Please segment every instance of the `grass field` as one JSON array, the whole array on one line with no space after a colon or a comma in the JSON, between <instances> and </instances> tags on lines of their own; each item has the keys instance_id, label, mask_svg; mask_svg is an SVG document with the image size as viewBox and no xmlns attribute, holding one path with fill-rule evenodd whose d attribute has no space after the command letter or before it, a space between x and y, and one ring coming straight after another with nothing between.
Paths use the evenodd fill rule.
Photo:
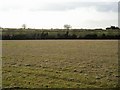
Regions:
<instances>
[{"instance_id":1,"label":"grass field","mask_svg":"<svg viewBox=\"0 0 120 90\"><path fill-rule=\"evenodd\" d=\"M12 40L14 41L9 41L5 40L7 41L3 41L2 46L3 53L2 54L2 61L3 65L2 69L3 81L3 88L19 87L26 88L101 88L99 87L106 88L112 88L117 86L118 82L118 41L106 40L102 41L96 40L95 41L89 40L43 40L37 41L39 40L27 41L18 41Z\"/></svg>"}]
</instances>

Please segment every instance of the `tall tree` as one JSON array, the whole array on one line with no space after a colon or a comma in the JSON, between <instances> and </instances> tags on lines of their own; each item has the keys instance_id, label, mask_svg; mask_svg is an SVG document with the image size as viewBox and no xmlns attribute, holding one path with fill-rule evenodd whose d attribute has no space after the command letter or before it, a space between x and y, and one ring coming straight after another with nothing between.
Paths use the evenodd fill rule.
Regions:
<instances>
[{"instance_id":1,"label":"tall tree","mask_svg":"<svg viewBox=\"0 0 120 90\"><path fill-rule=\"evenodd\" d=\"M66 25L65 23L64 28L68 30L71 28L72 28L72 26L67 24Z\"/></svg>"},{"instance_id":2,"label":"tall tree","mask_svg":"<svg viewBox=\"0 0 120 90\"><path fill-rule=\"evenodd\" d=\"M23 29L26 29L26 24L24 24L22 25Z\"/></svg>"}]
</instances>

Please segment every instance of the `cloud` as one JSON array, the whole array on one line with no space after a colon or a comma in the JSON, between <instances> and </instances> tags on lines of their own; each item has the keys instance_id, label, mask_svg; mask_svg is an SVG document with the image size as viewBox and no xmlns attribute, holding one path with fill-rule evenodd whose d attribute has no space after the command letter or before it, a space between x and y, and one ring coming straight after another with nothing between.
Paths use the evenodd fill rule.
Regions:
<instances>
[{"instance_id":1,"label":"cloud","mask_svg":"<svg viewBox=\"0 0 120 90\"><path fill-rule=\"evenodd\" d=\"M64 23L65 24L69 24L72 25L73 28L98 28L96 27L104 28L113 25L117 25L117 14L114 12L100 12L96 11L96 9L92 7L87 7L85 8L78 8L71 10L59 12L51 11L32 12L28 12L24 11L23 10L19 12L20 11L10 12L8 13L6 12L0 15L0 21L1 19L0 25L4 26L13 27L22 27L20 26L24 23L27 24L28 27L37 28L63 28Z\"/></svg>"},{"instance_id":2,"label":"cloud","mask_svg":"<svg viewBox=\"0 0 120 90\"><path fill-rule=\"evenodd\" d=\"M42 7L40 6L34 7L29 10L32 11L63 11L72 10L77 8L92 7L93 7L97 10L101 12L110 12L108 11L117 12L118 10L118 3L116 2L65 2L63 3L47 3L43 6Z\"/></svg>"},{"instance_id":3,"label":"cloud","mask_svg":"<svg viewBox=\"0 0 120 90\"><path fill-rule=\"evenodd\" d=\"M98 0L88 0L90 1L86 0L85 1L81 0L33 0L35 1L31 0L10 0L12 1L6 0L2 0L0 7L0 11L10 11L14 10L12 11L16 10L19 11L17 10L22 10L37 11L63 11L72 10L78 8L89 7L93 7L97 10L101 12L110 12L108 11L117 12L118 10L118 2L108 2L108 0L101 0L106 2L98 2Z\"/></svg>"},{"instance_id":4,"label":"cloud","mask_svg":"<svg viewBox=\"0 0 120 90\"><path fill-rule=\"evenodd\" d=\"M0 25L4 27L21 27L21 25L25 23L28 27L43 28L63 28L64 23L65 24L69 24L72 25L73 28L93 28L100 27L104 28L111 25L117 25L118 18L117 9L117 2L108 2L105 0L106 2L90 2L86 0L88 2L82 2L79 0L38 0L0 0L2 2L0 6L0 21L1 19Z\"/></svg>"}]
</instances>

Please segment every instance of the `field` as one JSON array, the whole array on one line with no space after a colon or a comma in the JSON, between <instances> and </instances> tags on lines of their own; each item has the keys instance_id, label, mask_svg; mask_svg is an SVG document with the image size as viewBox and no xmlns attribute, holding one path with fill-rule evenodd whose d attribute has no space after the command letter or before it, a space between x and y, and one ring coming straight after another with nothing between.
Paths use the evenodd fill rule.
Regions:
<instances>
[{"instance_id":1,"label":"field","mask_svg":"<svg viewBox=\"0 0 120 90\"><path fill-rule=\"evenodd\" d=\"M2 45L2 75L3 88L12 88L16 87L23 88L112 88L118 86L118 41L116 40L94 40L42 40L19 40L21 41L15 40L3 40Z\"/></svg>"}]
</instances>

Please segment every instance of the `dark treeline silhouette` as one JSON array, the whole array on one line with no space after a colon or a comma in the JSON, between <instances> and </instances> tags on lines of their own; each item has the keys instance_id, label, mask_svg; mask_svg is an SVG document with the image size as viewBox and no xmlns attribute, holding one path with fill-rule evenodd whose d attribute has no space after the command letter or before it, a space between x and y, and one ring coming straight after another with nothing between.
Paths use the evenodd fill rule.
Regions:
<instances>
[{"instance_id":1,"label":"dark treeline silhouette","mask_svg":"<svg viewBox=\"0 0 120 90\"><path fill-rule=\"evenodd\" d=\"M64 29L48 30L39 30L31 29L33 30L27 29L16 29L16 30L9 29L7 30L2 30L2 34L0 36L2 40L39 40L54 39L120 39L120 29L111 29L107 30L97 29L90 30L89 28L89 30L85 29L70 29L72 30Z\"/></svg>"}]
</instances>

